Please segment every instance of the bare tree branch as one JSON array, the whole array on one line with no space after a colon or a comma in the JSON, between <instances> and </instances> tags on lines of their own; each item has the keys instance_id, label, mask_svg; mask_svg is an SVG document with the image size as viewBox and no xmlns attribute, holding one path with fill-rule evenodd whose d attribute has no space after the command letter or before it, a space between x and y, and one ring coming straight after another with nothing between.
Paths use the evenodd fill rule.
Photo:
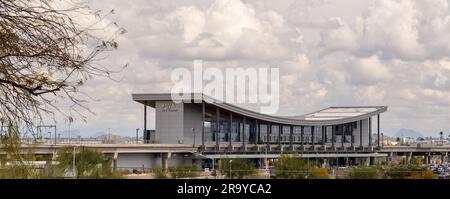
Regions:
<instances>
[{"instance_id":1,"label":"bare tree branch","mask_svg":"<svg viewBox=\"0 0 450 199\"><path fill-rule=\"evenodd\" d=\"M75 1L65 1L65 3L70 2L68 7L61 8L57 6L58 2L54 0L0 0L0 120L19 125L25 125L30 128L34 125L41 122L44 114L51 115L58 112L69 118L73 117L55 105L58 100L64 100L73 104L69 106L78 117L84 118L79 109L91 111L85 106L86 101L80 98L78 88L91 78L97 76L108 77L112 79L109 75L122 71L113 69L109 66L103 66L97 63L99 55L119 47L115 39L121 34L125 34L124 30L116 26L115 22L107 22L106 16L113 14L113 10L102 16L99 11L91 11L86 3ZM99 27L106 28L113 25L115 30L103 39L95 36L91 33ZM96 17L91 23L83 26L76 22L74 16L79 17L84 15L88 18Z\"/></svg>"}]
</instances>

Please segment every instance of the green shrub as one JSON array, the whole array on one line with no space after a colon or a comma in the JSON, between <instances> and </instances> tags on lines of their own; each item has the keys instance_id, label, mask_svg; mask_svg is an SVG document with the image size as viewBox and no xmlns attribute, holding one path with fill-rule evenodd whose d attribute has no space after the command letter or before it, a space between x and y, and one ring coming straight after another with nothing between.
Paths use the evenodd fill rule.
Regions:
<instances>
[{"instance_id":1,"label":"green shrub","mask_svg":"<svg viewBox=\"0 0 450 199\"><path fill-rule=\"evenodd\" d=\"M239 179L248 178L253 176L254 177L256 173L256 167L252 161L245 159L223 159L225 160L221 160L220 167L220 172L228 178L235 179ZM230 174L230 170L231 168L231 172Z\"/></svg>"},{"instance_id":2,"label":"green shrub","mask_svg":"<svg viewBox=\"0 0 450 199\"><path fill-rule=\"evenodd\" d=\"M417 174L414 173L422 173L426 171L428 169L425 167L419 166L412 164L398 164L400 165L395 165L390 168L386 171L386 176L390 179L409 179L413 177L417 177Z\"/></svg>"},{"instance_id":3,"label":"green shrub","mask_svg":"<svg viewBox=\"0 0 450 199\"><path fill-rule=\"evenodd\" d=\"M167 173L165 170L165 169L160 168L158 169L154 169L153 171L154 175L154 179L166 179L168 178Z\"/></svg>"},{"instance_id":4,"label":"green shrub","mask_svg":"<svg viewBox=\"0 0 450 199\"><path fill-rule=\"evenodd\" d=\"M111 159L106 158L103 153L94 149L86 148L82 147L75 150L75 163L76 179L94 179L107 178L105 179L114 178L122 178L122 173L117 171L113 171L113 168L111 166L112 162ZM73 171L73 162L74 156L73 151L73 147L64 147L58 151L58 156L56 159L59 163L57 167L52 167L52 172L53 177L63 177L67 171Z\"/></svg>"},{"instance_id":5,"label":"green shrub","mask_svg":"<svg viewBox=\"0 0 450 199\"><path fill-rule=\"evenodd\" d=\"M286 179L306 179L312 170L312 166L308 164L306 164L302 158L295 157L291 157L286 155L282 155L279 160L274 164L275 174L277 178Z\"/></svg>"},{"instance_id":6,"label":"green shrub","mask_svg":"<svg viewBox=\"0 0 450 199\"><path fill-rule=\"evenodd\" d=\"M309 176L310 179L328 179L330 178L329 174L328 169L324 168L313 168L311 174Z\"/></svg>"},{"instance_id":7,"label":"green shrub","mask_svg":"<svg viewBox=\"0 0 450 199\"><path fill-rule=\"evenodd\" d=\"M187 164L184 163L177 167L173 167L169 169L169 172L172 178L177 179L190 178L194 178L199 176L199 172L198 171L197 172L195 167L187 165Z\"/></svg>"},{"instance_id":8,"label":"green shrub","mask_svg":"<svg viewBox=\"0 0 450 199\"><path fill-rule=\"evenodd\" d=\"M349 174L349 178L352 179L378 179L380 176L380 174L377 168L367 167L365 168L352 168Z\"/></svg>"}]
</instances>

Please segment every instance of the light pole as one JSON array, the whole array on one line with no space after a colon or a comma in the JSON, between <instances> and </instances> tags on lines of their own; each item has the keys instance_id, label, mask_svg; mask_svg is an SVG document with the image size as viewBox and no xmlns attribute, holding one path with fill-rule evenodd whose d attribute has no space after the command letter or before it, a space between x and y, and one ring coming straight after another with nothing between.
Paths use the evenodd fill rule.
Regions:
<instances>
[{"instance_id":1,"label":"light pole","mask_svg":"<svg viewBox=\"0 0 450 199\"><path fill-rule=\"evenodd\" d=\"M139 142L139 141L138 138L139 140L138 136L139 128L137 128L136 131L136 144L140 143Z\"/></svg>"},{"instance_id":2,"label":"light pole","mask_svg":"<svg viewBox=\"0 0 450 199\"><path fill-rule=\"evenodd\" d=\"M231 173L232 169L232 161L234 160L229 160L229 175L231 180L232 178L232 171Z\"/></svg>"}]
</instances>

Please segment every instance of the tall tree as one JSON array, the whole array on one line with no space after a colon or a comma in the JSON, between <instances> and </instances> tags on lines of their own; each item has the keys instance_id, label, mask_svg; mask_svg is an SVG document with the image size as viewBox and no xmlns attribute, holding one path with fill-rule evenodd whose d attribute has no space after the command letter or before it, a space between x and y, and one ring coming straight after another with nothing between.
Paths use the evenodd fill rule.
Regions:
<instances>
[{"instance_id":1,"label":"tall tree","mask_svg":"<svg viewBox=\"0 0 450 199\"><path fill-rule=\"evenodd\" d=\"M102 15L100 11L91 10L85 2L75 0L67 1L45 0L0 0L0 121L9 125L24 125L30 129L37 123L41 122L44 115L54 116L56 112L62 113L70 122L75 118L85 119L84 115L80 113L80 109L88 110L85 99L79 89L86 81L95 76L109 77L114 72L120 71L99 64L101 54L112 49L116 49L118 45L115 39L125 31L105 18L114 12L112 11ZM70 101L71 113L61 111L57 104L66 100ZM97 36L92 32L99 28L115 29L106 36ZM85 21L91 22L85 25Z\"/></svg>"}]
</instances>

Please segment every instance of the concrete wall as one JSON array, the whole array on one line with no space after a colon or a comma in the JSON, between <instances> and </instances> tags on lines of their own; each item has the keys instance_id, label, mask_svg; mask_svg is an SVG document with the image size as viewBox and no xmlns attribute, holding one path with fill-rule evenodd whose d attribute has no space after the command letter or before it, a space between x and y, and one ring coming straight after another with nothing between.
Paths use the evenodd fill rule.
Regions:
<instances>
[{"instance_id":1,"label":"concrete wall","mask_svg":"<svg viewBox=\"0 0 450 199\"><path fill-rule=\"evenodd\" d=\"M156 118L155 125L156 129L155 140L156 143L175 144L181 144L185 141L183 140L184 122L184 104L180 103L180 104L173 103L172 101L157 101L155 106L156 108Z\"/></svg>"},{"instance_id":2,"label":"concrete wall","mask_svg":"<svg viewBox=\"0 0 450 199\"><path fill-rule=\"evenodd\" d=\"M197 103L197 104L192 103L190 104L184 104L184 131L183 136L184 140L184 144L194 144L194 137L195 137L195 145L199 147L202 143L202 105ZM193 135L195 130L195 136ZM194 131L193 130L192 129L194 128Z\"/></svg>"},{"instance_id":3,"label":"concrete wall","mask_svg":"<svg viewBox=\"0 0 450 199\"><path fill-rule=\"evenodd\" d=\"M201 165L202 160L193 158L195 157L191 154L176 153L172 153L169 157L167 153L163 153L143 154L141 153L137 154L133 154L125 153L123 154L118 154L117 161L117 170L130 170L135 169L142 170L143 166L146 170L150 169L161 168L163 167L163 158L166 159L167 157L167 164L168 162L167 168L173 167L177 167L183 164L191 166L195 166L197 169L201 169Z\"/></svg>"},{"instance_id":4,"label":"concrete wall","mask_svg":"<svg viewBox=\"0 0 450 199\"><path fill-rule=\"evenodd\" d=\"M132 168L141 169L143 165L145 169L149 169L147 168L160 168L161 166L161 155L159 154L118 154L117 161L117 169L134 169Z\"/></svg>"},{"instance_id":5,"label":"concrete wall","mask_svg":"<svg viewBox=\"0 0 450 199\"><path fill-rule=\"evenodd\" d=\"M168 167L177 167L183 164L183 163L187 165L192 165L192 155L186 155L186 156L183 154L172 154L168 161Z\"/></svg>"}]
</instances>

